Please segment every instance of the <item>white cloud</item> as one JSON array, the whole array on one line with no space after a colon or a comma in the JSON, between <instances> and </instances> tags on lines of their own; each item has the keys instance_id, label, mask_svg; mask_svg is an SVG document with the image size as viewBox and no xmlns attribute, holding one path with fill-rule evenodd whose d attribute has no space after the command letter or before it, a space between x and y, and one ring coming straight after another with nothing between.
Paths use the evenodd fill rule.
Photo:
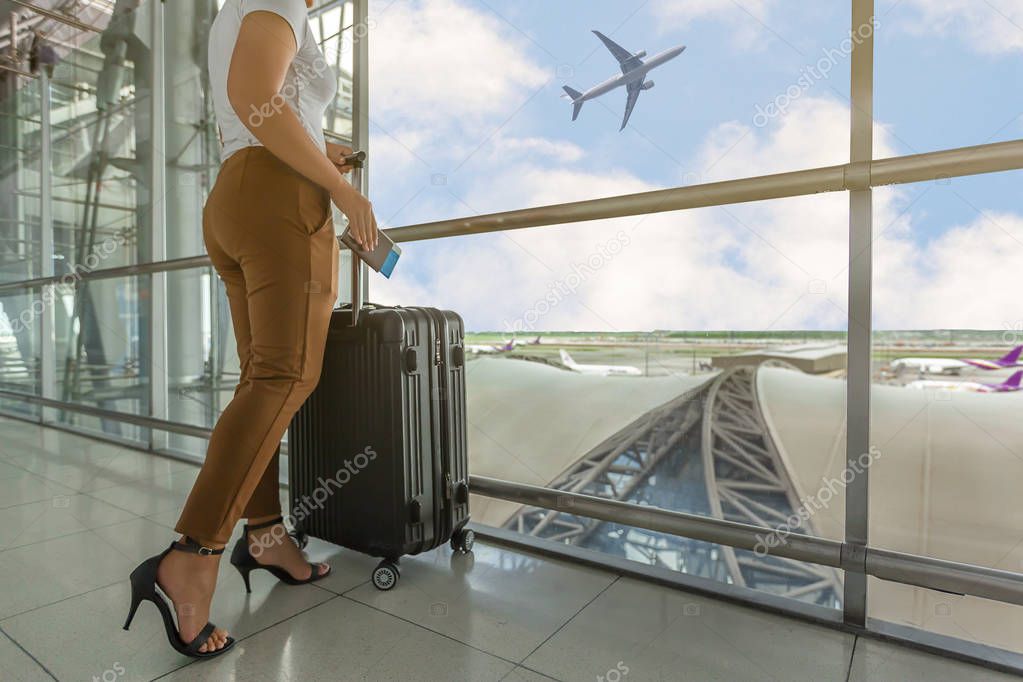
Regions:
<instances>
[{"instance_id":1,"label":"white cloud","mask_svg":"<svg viewBox=\"0 0 1023 682\"><path fill-rule=\"evenodd\" d=\"M455 0L418 0L405 2L392 2L382 7L379 14L372 14L375 22L370 42L370 81L373 85L372 109L391 120L401 120L421 127L475 125L487 116L507 113L509 107L553 77L553 70L542 67L527 57L520 44L522 40L491 14L482 12Z\"/></svg>"},{"instance_id":2,"label":"white cloud","mask_svg":"<svg viewBox=\"0 0 1023 682\"><path fill-rule=\"evenodd\" d=\"M949 36L963 39L974 49L981 53L998 55L1023 51L1023 0L904 0L903 7L916 11L912 23L904 24L903 29L924 36Z\"/></svg>"},{"instance_id":3,"label":"white cloud","mask_svg":"<svg viewBox=\"0 0 1023 682\"><path fill-rule=\"evenodd\" d=\"M788 199L408 244L392 281L374 280L373 301L442 306L461 311L470 329L500 329L540 311L535 329L758 329L845 328L849 197L843 192ZM438 25L456 16L463 26L476 21L494 42L501 60L512 68L484 68L488 78L517 73L491 89L504 104L460 92L472 80L403 92L400 83L421 70L418 64L383 69L392 98L384 109L386 122L402 132L391 137L376 135L373 152L378 168L388 168L386 184L416 191L406 173L419 174L437 153L448 159L474 152L470 184L457 187L458 199L445 191L421 193L413 210L440 217L549 204L659 189L627 169L592 165L583 149L560 139L517 137L499 131L482 147L465 129L496 130L535 80L525 49L489 19L448 0L389 10L380 23L399 36L439 33ZM875 288L877 324L897 328L973 326L998 329L1013 316L1014 293L1010 263L1019 259L1021 245L1006 235L1006 230L1023 242L1023 217L1002 214L960 226L924 244L912 213L899 216L906 203L905 190L893 189L876 192L874 211L877 226L890 226L878 248ZM689 166L704 169L697 183L844 163L848 157L849 107L833 97L806 95L792 102L788 112L759 129L743 122L725 122L710 132ZM463 115L455 129L428 113L425 124L414 115L423 106L449 111L453 100ZM886 130L878 125L875 136L878 157L895 155ZM601 247L624 244L612 258L601 256ZM380 51L404 51L396 41Z\"/></svg>"}]
</instances>

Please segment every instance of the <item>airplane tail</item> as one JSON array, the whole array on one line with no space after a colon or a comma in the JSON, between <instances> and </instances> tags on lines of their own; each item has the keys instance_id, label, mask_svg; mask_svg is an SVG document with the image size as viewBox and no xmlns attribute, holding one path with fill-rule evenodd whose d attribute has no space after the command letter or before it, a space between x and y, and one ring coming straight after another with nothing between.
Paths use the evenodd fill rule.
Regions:
<instances>
[{"instance_id":1,"label":"airplane tail","mask_svg":"<svg viewBox=\"0 0 1023 682\"><path fill-rule=\"evenodd\" d=\"M567 351L563 349L559 350L561 360L564 365L570 367L574 366L575 363Z\"/></svg>"},{"instance_id":2,"label":"airplane tail","mask_svg":"<svg viewBox=\"0 0 1023 682\"><path fill-rule=\"evenodd\" d=\"M1023 379L1023 370L1019 370L1012 375L1007 381L1002 384L1003 387L1010 388L1019 388Z\"/></svg>"},{"instance_id":3,"label":"airplane tail","mask_svg":"<svg viewBox=\"0 0 1023 682\"><path fill-rule=\"evenodd\" d=\"M563 86L563 89L568 96L573 100L573 114L572 121L576 120L582 107L583 103L580 99L584 94L568 86Z\"/></svg>"},{"instance_id":4,"label":"airplane tail","mask_svg":"<svg viewBox=\"0 0 1023 682\"><path fill-rule=\"evenodd\" d=\"M1017 363L1023 351L1023 345L1020 345L998 360L998 364L1009 365L1013 365Z\"/></svg>"}]
</instances>

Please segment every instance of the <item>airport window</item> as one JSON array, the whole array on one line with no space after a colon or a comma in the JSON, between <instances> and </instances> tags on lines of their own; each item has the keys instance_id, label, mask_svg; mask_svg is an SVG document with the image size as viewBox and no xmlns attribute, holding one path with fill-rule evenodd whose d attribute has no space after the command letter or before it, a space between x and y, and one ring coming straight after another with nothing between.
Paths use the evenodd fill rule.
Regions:
<instances>
[{"instance_id":1,"label":"airport window","mask_svg":"<svg viewBox=\"0 0 1023 682\"><path fill-rule=\"evenodd\" d=\"M1017 286L1023 235L1020 61L1023 15L1013 4L900 0L590 3L585 11L551 3L407 2L317 0L309 24L339 85L322 123L326 140L368 151L366 186L381 224L403 249L392 278L372 277L368 299L382 305L440 306L464 317L472 514L482 536L666 582L712 589L733 598L1016 667L1023 645L1023 510L1015 487L1023 473L1023 320ZM51 26L57 57L52 65L0 62L0 414L201 463L210 431L236 387L241 371L225 290L205 254L201 213L222 161L203 50L219 1L176 0L173 12L146 0L115 19L108 3L83 3L73 21L25 10L35 24ZM342 262L339 302L348 302L348 260Z\"/></svg>"}]
</instances>

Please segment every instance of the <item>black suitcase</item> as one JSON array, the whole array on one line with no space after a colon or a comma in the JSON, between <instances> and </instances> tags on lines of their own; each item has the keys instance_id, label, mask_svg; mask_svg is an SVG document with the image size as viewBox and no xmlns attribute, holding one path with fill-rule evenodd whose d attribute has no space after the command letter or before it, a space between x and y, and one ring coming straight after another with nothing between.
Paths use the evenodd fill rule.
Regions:
<instances>
[{"instance_id":1,"label":"black suitcase","mask_svg":"<svg viewBox=\"0 0 1023 682\"><path fill-rule=\"evenodd\" d=\"M466 419L464 330L462 320L455 312L420 307L386 307L369 305L361 308L356 326L351 326L351 306L333 311L319 384L291 422L288 445L291 509L297 538L304 547L306 534L383 559L371 575L376 588L391 589L399 578L398 559L403 555L416 554L449 542L455 551L470 552L474 533L465 527L469 519Z\"/></svg>"}]
</instances>

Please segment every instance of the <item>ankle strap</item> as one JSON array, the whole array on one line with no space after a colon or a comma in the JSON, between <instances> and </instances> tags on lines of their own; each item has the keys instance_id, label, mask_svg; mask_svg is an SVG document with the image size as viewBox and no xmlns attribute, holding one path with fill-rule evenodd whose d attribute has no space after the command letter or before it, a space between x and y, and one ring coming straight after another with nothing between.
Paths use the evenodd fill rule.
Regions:
<instances>
[{"instance_id":1,"label":"ankle strap","mask_svg":"<svg viewBox=\"0 0 1023 682\"><path fill-rule=\"evenodd\" d=\"M246 532L260 529L265 528L283 523L283 516L277 516L277 517L269 521L260 524L252 525L246 524L245 527Z\"/></svg>"},{"instance_id":2,"label":"ankle strap","mask_svg":"<svg viewBox=\"0 0 1023 682\"><path fill-rule=\"evenodd\" d=\"M184 541L176 541L172 544L172 548L177 550L206 556L211 555L219 555L224 553L224 547L217 549L201 545L190 537L185 536Z\"/></svg>"}]
</instances>

